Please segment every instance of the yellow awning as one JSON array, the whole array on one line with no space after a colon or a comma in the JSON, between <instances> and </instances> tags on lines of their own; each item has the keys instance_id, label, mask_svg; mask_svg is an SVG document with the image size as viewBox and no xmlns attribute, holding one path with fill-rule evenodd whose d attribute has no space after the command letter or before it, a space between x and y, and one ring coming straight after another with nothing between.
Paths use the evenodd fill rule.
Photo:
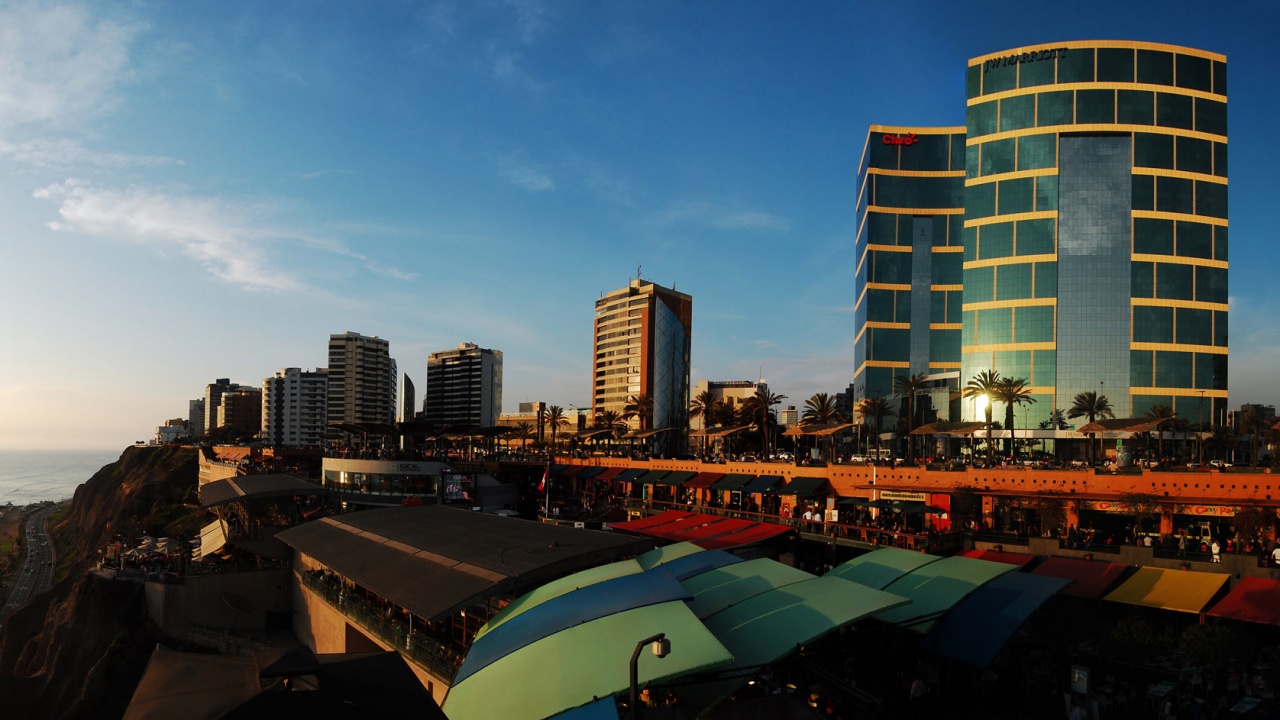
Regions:
<instances>
[{"instance_id":1,"label":"yellow awning","mask_svg":"<svg viewBox=\"0 0 1280 720\"><path fill-rule=\"evenodd\" d=\"M1106 600L1156 608L1200 614L1229 580L1229 574L1197 572L1146 567L1140 567L1134 575L1105 597Z\"/></svg>"}]
</instances>

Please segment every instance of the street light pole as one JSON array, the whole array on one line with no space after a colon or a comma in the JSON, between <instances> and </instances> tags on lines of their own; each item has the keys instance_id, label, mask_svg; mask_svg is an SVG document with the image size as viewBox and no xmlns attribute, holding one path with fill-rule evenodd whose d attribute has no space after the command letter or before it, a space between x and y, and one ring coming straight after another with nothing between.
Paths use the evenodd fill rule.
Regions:
<instances>
[{"instance_id":1,"label":"street light pole","mask_svg":"<svg viewBox=\"0 0 1280 720\"><path fill-rule=\"evenodd\" d=\"M666 639L665 633L660 633L639 641L636 645L630 660L629 669L630 690L629 703L631 714L631 720L639 720L641 713L638 698L638 660L645 646L652 644L652 653L659 658L665 658L670 652L671 646L670 641Z\"/></svg>"}]
</instances>

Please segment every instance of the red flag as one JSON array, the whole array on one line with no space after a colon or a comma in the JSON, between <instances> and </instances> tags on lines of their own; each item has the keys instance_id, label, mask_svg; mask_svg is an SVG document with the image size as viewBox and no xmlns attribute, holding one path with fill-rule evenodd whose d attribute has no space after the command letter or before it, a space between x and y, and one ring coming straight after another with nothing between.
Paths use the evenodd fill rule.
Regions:
<instances>
[{"instance_id":1,"label":"red flag","mask_svg":"<svg viewBox=\"0 0 1280 720\"><path fill-rule=\"evenodd\" d=\"M549 463L544 470L544 474L537 488L537 490L541 492L545 490L545 487L548 480L549 474L550 466Z\"/></svg>"}]
</instances>

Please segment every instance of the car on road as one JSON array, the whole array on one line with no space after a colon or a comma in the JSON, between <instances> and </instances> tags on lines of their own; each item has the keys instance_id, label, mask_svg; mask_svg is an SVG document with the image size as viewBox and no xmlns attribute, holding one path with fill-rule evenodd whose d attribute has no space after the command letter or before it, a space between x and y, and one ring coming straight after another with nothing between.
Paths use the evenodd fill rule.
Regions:
<instances>
[{"instance_id":1,"label":"car on road","mask_svg":"<svg viewBox=\"0 0 1280 720\"><path fill-rule=\"evenodd\" d=\"M1232 463L1222 460L1213 459L1208 462L1208 465L1211 467L1219 470L1232 467Z\"/></svg>"}]
</instances>

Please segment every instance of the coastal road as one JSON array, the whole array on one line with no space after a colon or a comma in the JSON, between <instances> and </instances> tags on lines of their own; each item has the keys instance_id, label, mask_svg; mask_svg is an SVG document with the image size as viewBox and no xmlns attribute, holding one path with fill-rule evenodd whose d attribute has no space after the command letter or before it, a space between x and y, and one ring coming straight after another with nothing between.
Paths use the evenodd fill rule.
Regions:
<instances>
[{"instance_id":1,"label":"coastal road","mask_svg":"<svg viewBox=\"0 0 1280 720\"><path fill-rule=\"evenodd\" d=\"M56 506L46 506L39 509L27 517L24 529L26 536L26 553L22 564L15 576L11 592L0 612L0 624L4 621L12 612L26 603L32 597L48 589L53 581L55 556L48 534L48 520L56 510Z\"/></svg>"}]
</instances>

